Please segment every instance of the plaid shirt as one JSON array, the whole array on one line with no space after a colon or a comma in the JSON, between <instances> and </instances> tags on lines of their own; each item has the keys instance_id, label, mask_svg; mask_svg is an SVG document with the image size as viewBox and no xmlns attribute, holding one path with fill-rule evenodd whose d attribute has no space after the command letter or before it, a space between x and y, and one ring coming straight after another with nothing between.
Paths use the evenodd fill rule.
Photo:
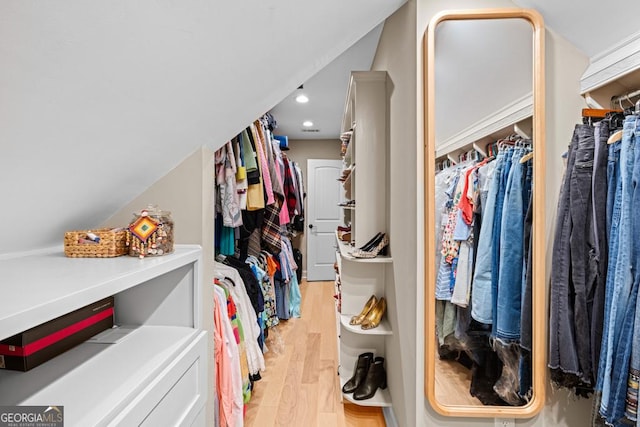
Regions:
<instances>
[{"instance_id":1,"label":"plaid shirt","mask_svg":"<svg viewBox=\"0 0 640 427\"><path fill-rule=\"evenodd\" d=\"M290 215L296 212L297 198L297 189L291 171L289 160L283 156L284 166L284 184L283 184L286 200L287 205Z\"/></svg>"},{"instance_id":2,"label":"plaid shirt","mask_svg":"<svg viewBox=\"0 0 640 427\"><path fill-rule=\"evenodd\" d=\"M277 255L281 249L281 241L279 211L280 211L281 199L277 194L275 197L276 200L274 204L269 205L265 208L262 231L262 243L272 254Z\"/></svg>"}]
</instances>

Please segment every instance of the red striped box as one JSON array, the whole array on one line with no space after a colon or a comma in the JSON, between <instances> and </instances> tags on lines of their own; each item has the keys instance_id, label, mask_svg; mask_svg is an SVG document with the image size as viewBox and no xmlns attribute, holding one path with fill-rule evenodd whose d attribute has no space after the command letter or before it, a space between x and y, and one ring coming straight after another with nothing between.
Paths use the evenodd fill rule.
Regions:
<instances>
[{"instance_id":1,"label":"red striped box","mask_svg":"<svg viewBox=\"0 0 640 427\"><path fill-rule=\"evenodd\" d=\"M0 341L0 369L27 371L80 344L100 332L113 327L114 309L114 297L108 297L11 337Z\"/></svg>"}]
</instances>

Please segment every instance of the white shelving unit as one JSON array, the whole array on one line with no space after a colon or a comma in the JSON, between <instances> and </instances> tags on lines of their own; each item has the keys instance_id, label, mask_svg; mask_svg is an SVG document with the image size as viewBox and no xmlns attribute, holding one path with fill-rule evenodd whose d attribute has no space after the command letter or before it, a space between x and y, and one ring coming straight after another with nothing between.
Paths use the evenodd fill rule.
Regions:
<instances>
[{"instance_id":1,"label":"white shelving unit","mask_svg":"<svg viewBox=\"0 0 640 427\"><path fill-rule=\"evenodd\" d=\"M351 194L356 206L351 213L352 239L357 247L362 246L379 232L387 230L389 212L387 192L388 182L388 153L389 145L386 126L387 120L387 96L386 89L387 73L383 71L371 71L367 72L352 72L345 107L342 124L342 133L353 130L347 150L350 160L345 156L344 168L355 165L354 175L351 179Z\"/></svg>"},{"instance_id":2,"label":"white shelving unit","mask_svg":"<svg viewBox=\"0 0 640 427\"><path fill-rule=\"evenodd\" d=\"M353 130L345 158L345 167L356 164L351 181L351 196L356 201L354 209L345 208L345 217L350 218L352 243L340 241L336 232L337 249L336 255L341 285L342 311L337 313L338 331L339 372L341 387L351 378L358 356L365 352L371 351L377 356L385 357L385 367L394 362L386 357L386 348L394 330L389 319L394 313L394 308L387 304L387 311L378 327L367 330L348 324L351 317L359 313L370 296L385 297L387 289L394 286L391 255L365 259L354 258L350 253L356 247L361 247L379 232L387 232L389 215L387 191L388 177L388 166L387 113L386 72L375 71L371 72L352 72L343 117L342 132ZM351 394L343 394L344 399L361 406L390 407L392 402L392 391L388 388L384 390L379 389L370 400L354 400Z\"/></svg>"},{"instance_id":3,"label":"white shelving unit","mask_svg":"<svg viewBox=\"0 0 640 427\"><path fill-rule=\"evenodd\" d=\"M4 339L108 296L115 295L115 323L122 327L124 337L111 344L88 341L27 372L0 370L0 389L7 392L0 393L0 405L63 405L66 426L204 425L204 407L207 396L207 335L200 326L201 288L201 249L197 246L178 245L174 253L160 257L140 259L126 256L108 259L86 258L67 258L60 249L0 257L0 281L3 285L3 297L0 301L0 340Z\"/></svg>"}]
</instances>

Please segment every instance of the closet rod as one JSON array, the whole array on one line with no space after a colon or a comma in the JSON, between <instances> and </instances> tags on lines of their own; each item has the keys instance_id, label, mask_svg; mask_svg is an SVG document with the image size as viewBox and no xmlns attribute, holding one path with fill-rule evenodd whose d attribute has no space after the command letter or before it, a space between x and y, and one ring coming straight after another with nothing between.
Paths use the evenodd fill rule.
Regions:
<instances>
[{"instance_id":1,"label":"closet rod","mask_svg":"<svg viewBox=\"0 0 640 427\"><path fill-rule=\"evenodd\" d=\"M612 97L611 102L613 104L617 104L622 101L628 101L630 97L631 98L638 96L640 96L640 90L636 90L627 94L618 96Z\"/></svg>"}]
</instances>

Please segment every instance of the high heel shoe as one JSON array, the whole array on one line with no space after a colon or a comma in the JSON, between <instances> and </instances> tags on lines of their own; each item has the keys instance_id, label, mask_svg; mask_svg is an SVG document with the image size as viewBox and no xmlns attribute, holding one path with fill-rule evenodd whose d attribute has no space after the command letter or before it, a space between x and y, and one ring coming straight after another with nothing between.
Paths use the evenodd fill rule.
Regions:
<instances>
[{"instance_id":1,"label":"high heel shoe","mask_svg":"<svg viewBox=\"0 0 640 427\"><path fill-rule=\"evenodd\" d=\"M384 233L379 232L369 241L358 249L363 250L367 251L375 247L383 237Z\"/></svg>"},{"instance_id":2,"label":"high heel shoe","mask_svg":"<svg viewBox=\"0 0 640 427\"><path fill-rule=\"evenodd\" d=\"M386 255L386 250L389 243L389 240L385 233L374 248L367 250L357 249L350 253L355 258L374 258L380 254Z\"/></svg>"},{"instance_id":3,"label":"high heel shoe","mask_svg":"<svg viewBox=\"0 0 640 427\"><path fill-rule=\"evenodd\" d=\"M349 323L352 325L361 325L363 321L372 308L378 303L378 301L375 295L372 295L366 303L363 309L360 314L352 317Z\"/></svg>"},{"instance_id":4,"label":"high heel shoe","mask_svg":"<svg viewBox=\"0 0 640 427\"><path fill-rule=\"evenodd\" d=\"M386 301L384 297L381 297L377 302L375 306L369 310L365 317L361 322L361 328L365 330L372 329L379 325L383 316L386 311Z\"/></svg>"},{"instance_id":5,"label":"high heel shoe","mask_svg":"<svg viewBox=\"0 0 640 427\"><path fill-rule=\"evenodd\" d=\"M386 372L384 366L384 357L376 357L370 364L366 377L355 390L353 396L353 400L364 400L372 398L375 394L378 388L386 389L387 383Z\"/></svg>"},{"instance_id":6,"label":"high heel shoe","mask_svg":"<svg viewBox=\"0 0 640 427\"><path fill-rule=\"evenodd\" d=\"M371 364L373 360L373 352L366 352L358 356L355 367L353 376L346 382L342 388L343 393L351 393L355 391L361 384L366 378Z\"/></svg>"}]
</instances>

